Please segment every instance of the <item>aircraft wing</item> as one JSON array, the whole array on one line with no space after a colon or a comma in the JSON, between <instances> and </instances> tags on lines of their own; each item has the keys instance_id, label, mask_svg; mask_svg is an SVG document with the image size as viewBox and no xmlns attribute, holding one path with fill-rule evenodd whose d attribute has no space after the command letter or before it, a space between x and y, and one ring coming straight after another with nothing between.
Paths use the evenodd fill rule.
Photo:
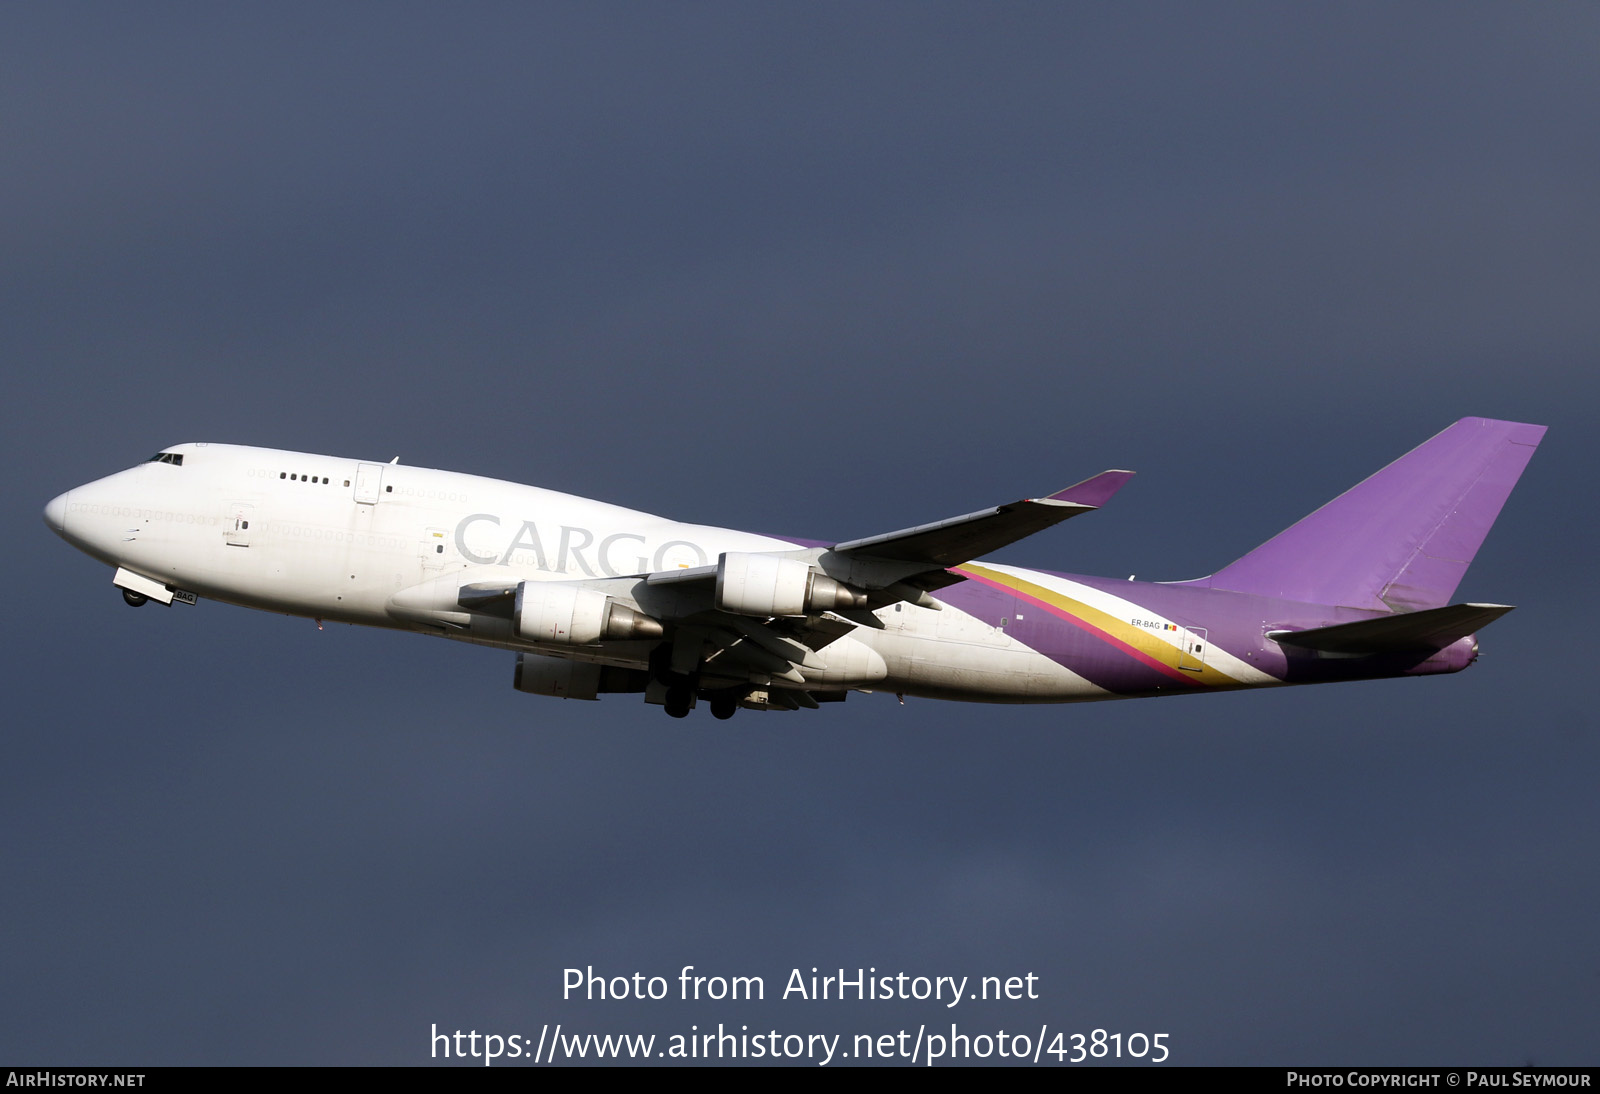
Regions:
<instances>
[{"instance_id":1,"label":"aircraft wing","mask_svg":"<svg viewBox=\"0 0 1600 1094\"><path fill-rule=\"evenodd\" d=\"M870 537L838 543L833 548L834 553L903 562L926 563L930 568L954 566L966 562L1070 518L1099 508L1124 485L1134 472L1123 470L1109 470L1046 497L1023 500L924 525Z\"/></svg>"},{"instance_id":2,"label":"aircraft wing","mask_svg":"<svg viewBox=\"0 0 1600 1094\"><path fill-rule=\"evenodd\" d=\"M609 644L621 662L644 662L652 643L664 638L674 660L684 657L683 674L693 669L738 680L758 673L780 689L804 689L807 670L826 669L825 649L859 627L882 629L874 609L901 600L938 610L928 592L964 579L946 570L1105 503L1134 473L1112 469L1048 496L1022 500L933 523L866 538L787 551L725 554L717 564L621 577L529 583L517 573L483 574L469 583L454 573L394 594L387 607L394 616L446 630L470 631L484 619L506 619L525 637L589 633L584 639L558 639L592 647ZM524 592L537 588L541 594L533 608L524 603ZM718 573L726 568L728 596Z\"/></svg>"},{"instance_id":3,"label":"aircraft wing","mask_svg":"<svg viewBox=\"0 0 1600 1094\"><path fill-rule=\"evenodd\" d=\"M875 560L900 564L901 573L911 573L960 565L1067 519L1100 508L1135 474L1130 470L1109 470L1048 496L1014 502L924 525L835 544L827 553L849 559ZM714 564L643 575L650 586L683 585L714 580L718 567ZM950 574L949 580L933 584L949 584L962 579Z\"/></svg>"}]
</instances>

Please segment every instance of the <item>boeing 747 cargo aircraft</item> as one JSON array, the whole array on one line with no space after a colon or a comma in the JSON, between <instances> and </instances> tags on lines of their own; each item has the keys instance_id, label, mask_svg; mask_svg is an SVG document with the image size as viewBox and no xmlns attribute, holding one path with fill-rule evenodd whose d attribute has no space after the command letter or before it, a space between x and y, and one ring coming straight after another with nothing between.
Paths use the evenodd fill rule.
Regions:
<instances>
[{"instance_id":1,"label":"boeing 747 cargo aircraft","mask_svg":"<svg viewBox=\"0 0 1600 1094\"><path fill-rule=\"evenodd\" d=\"M683 523L544 489L459 473L261 448L191 442L166 448L142 464L68 491L47 504L45 520L64 539L110 567L128 605L194 603L200 598L325 620L412 630L515 651L517 689L578 700L630 691L682 718L703 698L718 719L741 709L791 710L845 699L851 690L998 703L1068 702L1455 672L1476 659L1476 631L1511 608L1449 601L1546 429L1542 426L1465 418L1209 578L1163 583L1076 576L984 562L982 556L1037 531L1104 506L1132 474L1109 470L1063 490L912 528L835 543L795 540Z\"/></svg>"}]
</instances>

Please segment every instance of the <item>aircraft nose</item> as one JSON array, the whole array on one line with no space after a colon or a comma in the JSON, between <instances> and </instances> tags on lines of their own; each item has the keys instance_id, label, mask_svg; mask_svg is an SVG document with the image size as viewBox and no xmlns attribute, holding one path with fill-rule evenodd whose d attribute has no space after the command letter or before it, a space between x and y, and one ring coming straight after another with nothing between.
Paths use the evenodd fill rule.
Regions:
<instances>
[{"instance_id":1,"label":"aircraft nose","mask_svg":"<svg viewBox=\"0 0 1600 1094\"><path fill-rule=\"evenodd\" d=\"M44 519L48 526L58 534L64 535L67 516L67 505L70 491L52 499L46 506L44 510Z\"/></svg>"}]
</instances>

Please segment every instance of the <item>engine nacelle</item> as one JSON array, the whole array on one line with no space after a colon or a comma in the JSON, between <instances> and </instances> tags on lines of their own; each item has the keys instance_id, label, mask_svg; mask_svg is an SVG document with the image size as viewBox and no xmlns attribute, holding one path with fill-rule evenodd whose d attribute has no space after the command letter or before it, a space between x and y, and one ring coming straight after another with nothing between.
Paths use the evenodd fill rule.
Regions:
<instances>
[{"instance_id":1,"label":"engine nacelle","mask_svg":"<svg viewBox=\"0 0 1600 1094\"><path fill-rule=\"evenodd\" d=\"M605 639L644 639L661 637L664 632L659 622L613 600L602 592L581 583L524 581L518 585L514 601L513 618L518 636L531 641L570 644L589 644Z\"/></svg>"},{"instance_id":2,"label":"engine nacelle","mask_svg":"<svg viewBox=\"0 0 1600 1094\"><path fill-rule=\"evenodd\" d=\"M716 585L716 606L723 611L761 617L803 615L812 612L864 607L868 596L813 570L805 561L771 555L728 552L719 556Z\"/></svg>"},{"instance_id":3,"label":"engine nacelle","mask_svg":"<svg viewBox=\"0 0 1600 1094\"><path fill-rule=\"evenodd\" d=\"M516 664L514 682L515 689L528 693L572 699L595 700L599 693L642 692L649 676L643 671L569 660L530 653L520 653Z\"/></svg>"}]
</instances>

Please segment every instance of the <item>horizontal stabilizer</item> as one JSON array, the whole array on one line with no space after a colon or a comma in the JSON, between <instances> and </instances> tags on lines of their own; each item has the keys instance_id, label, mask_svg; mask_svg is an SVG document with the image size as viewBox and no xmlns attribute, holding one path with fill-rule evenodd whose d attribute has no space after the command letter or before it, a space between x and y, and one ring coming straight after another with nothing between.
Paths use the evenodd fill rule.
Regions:
<instances>
[{"instance_id":1,"label":"horizontal stabilizer","mask_svg":"<svg viewBox=\"0 0 1600 1094\"><path fill-rule=\"evenodd\" d=\"M1123 470L1110 470L1046 497L1019 501L925 525L834 545L834 552L940 567L959 565L1074 516L1094 510L1111 498L1135 473Z\"/></svg>"},{"instance_id":2,"label":"horizontal stabilizer","mask_svg":"<svg viewBox=\"0 0 1600 1094\"><path fill-rule=\"evenodd\" d=\"M1458 604L1449 606L1300 631L1269 631L1266 636L1281 644L1330 653L1358 655L1441 649L1487 625L1512 610L1512 606L1485 604Z\"/></svg>"}]
</instances>

